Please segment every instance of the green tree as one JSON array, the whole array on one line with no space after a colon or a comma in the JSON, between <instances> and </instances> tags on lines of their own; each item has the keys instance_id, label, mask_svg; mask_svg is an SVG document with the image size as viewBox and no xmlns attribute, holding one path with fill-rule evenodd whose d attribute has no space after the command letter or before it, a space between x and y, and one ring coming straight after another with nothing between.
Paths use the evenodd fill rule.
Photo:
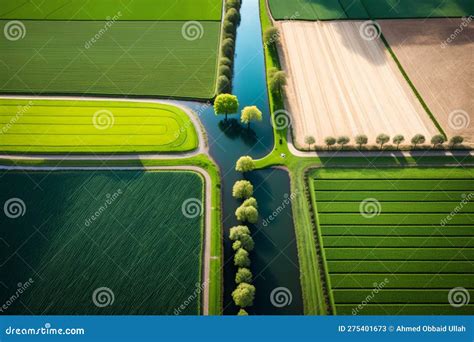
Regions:
<instances>
[{"instance_id":1,"label":"green tree","mask_svg":"<svg viewBox=\"0 0 474 342\"><path fill-rule=\"evenodd\" d=\"M450 139L450 143L453 148L455 145L462 144L464 140L465 139L461 136L454 136Z\"/></svg>"},{"instance_id":2,"label":"green tree","mask_svg":"<svg viewBox=\"0 0 474 342\"><path fill-rule=\"evenodd\" d=\"M326 137L325 139L325 143L327 146L329 152L330 147L336 144L336 139L333 137Z\"/></svg>"},{"instance_id":3,"label":"green tree","mask_svg":"<svg viewBox=\"0 0 474 342\"><path fill-rule=\"evenodd\" d=\"M222 57L220 60L219 64L222 65L229 66L227 67L231 68L233 64L232 60L227 57Z\"/></svg>"},{"instance_id":4,"label":"green tree","mask_svg":"<svg viewBox=\"0 0 474 342\"><path fill-rule=\"evenodd\" d=\"M252 171L255 169L255 163L252 157L248 156L243 156L239 158L236 164L235 170L239 172L243 172L243 173L247 172Z\"/></svg>"},{"instance_id":5,"label":"green tree","mask_svg":"<svg viewBox=\"0 0 474 342\"><path fill-rule=\"evenodd\" d=\"M286 82L287 77L285 72L281 71L276 71L273 75L270 80L270 89L272 93L281 95L282 90L285 85L286 85L287 81Z\"/></svg>"},{"instance_id":6,"label":"green tree","mask_svg":"<svg viewBox=\"0 0 474 342\"><path fill-rule=\"evenodd\" d=\"M262 121L262 112L255 106L247 106L242 110L241 115L241 122L245 124L247 124L247 128L250 128L250 123L253 121Z\"/></svg>"},{"instance_id":7,"label":"green tree","mask_svg":"<svg viewBox=\"0 0 474 342\"><path fill-rule=\"evenodd\" d=\"M235 44L234 39L230 37L226 38L225 38L222 43L222 52L224 56L228 58L233 59L234 54L234 50Z\"/></svg>"},{"instance_id":8,"label":"green tree","mask_svg":"<svg viewBox=\"0 0 474 342\"><path fill-rule=\"evenodd\" d=\"M399 149L399 145L404 142L405 139L403 135L395 135L393 139L393 143L396 144L397 148L397 150Z\"/></svg>"},{"instance_id":9,"label":"green tree","mask_svg":"<svg viewBox=\"0 0 474 342\"><path fill-rule=\"evenodd\" d=\"M424 144L426 140L424 136L421 134L417 134L411 139L411 143L412 143L415 149L418 144Z\"/></svg>"},{"instance_id":10,"label":"green tree","mask_svg":"<svg viewBox=\"0 0 474 342\"><path fill-rule=\"evenodd\" d=\"M280 35L278 28L272 26L272 27L267 28L264 33L264 44L268 46L273 48L275 44L279 41Z\"/></svg>"},{"instance_id":11,"label":"green tree","mask_svg":"<svg viewBox=\"0 0 474 342\"><path fill-rule=\"evenodd\" d=\"M219 94L221 94L230 91L230 80L226 76L222 75L218 77L217 84L217 90Z\"/></svg>"},{"instance_id":12,"label":"green tree","mask_svg":"<svg viewBox=\"0 0 474 342\"><path fill-rule=\"evenodd\" d=\"M229 9L234 8L238 10L239 10L241 6L241 0L226 0L225 5L226 10L231 10Z\"/></svg>"},{"instance_id":13,"label":"green tree","mask_svg":"<svg viewBox=\"0 0 474 342\"><path fill-rule=\"evenodd\" d=\"M238 312L238 314L236 315L241 316L247 316L249 315L247 311L246 310L241 308Z\"/></svg>"},{"instance_id":14,"label":"green tree","mask_svg":"<svg viewBox=\"0 0 474 342\"><path fill-rule=\"evenodd\" d=\"M216 115L225 115L225 120L227 120L227 118L228 114L235 113L237 112L239 105L239 103L237 97L233 95L229 94L221 94L216 97L214 104L214 110Z\"/></svg>"},{"instance_id":15,"label":"green tree","mask_svg":"<svg viewBox=\"0 0 474 342\"><path fill-rule=\"evenodd\" d=\"M433 147L436 147L437 145L441 145L446 142L446 140L443 135L439 134L432 137L431 142L433 145Z\"/></svg>"},{"instance_id":16,"label":"green tree","mask_svg":"<svg viewBox=\"0 0 474 342\"><path fill-rule=\"evenodd\" d=\"M232 247L235 252L236 251L242 248L249 252L253 251L255 244L253 239L250 235L244 234L238 238L240 239L233 242Z\"/></svg>"},{"instance_id":17,"label":"green tree","mask_svg":"<svg viewBox=\"0 0 474 342\"><path fill-rule=\"evenodd\" d=\"M242 248L237 250L234 256L234 262L235 266L240 267L246 267L246 268L250 267L251 262L249 257L249 253L244 249Z\"/></svg>"},{"instance_id":18,"label":"green tree","mask_svg":"<svg viewBox=\"0 0 474 342\"><path fill-rule=\"evenodd\" d=\"M342 150L346 144L347 145L350 141L350 138L346 136L341 136L337 138L337 144L341 145Z\"/></svg>"},{"instance_id":19,"label":"green tree","mask_svg":"<svg viewBox=\"0 0 474 342\"><path fill-rule=\"evenodd\" d=\"M364 144L365 146L368 142L368 137L366 135L362 134L355 136L355 143L359 145L359 149L361 149Z\"/></svg>"},{"instance_id":20,"label":"green tree","mask_svg":"<svg viewBox=\"0 0 474 342\"><path fill-rule=\"evenodd\" d=\"M253 186L249 181L245 180L239 180L234 184L232 193L234 198L238 198L242 199L242 198L246 199L252 196L253 194Z\"/></svg>"},{"instance_id":21,"label":"green tree","mask_svg":"<svg viewBox=\"0 0 474 342\"><path fill-rule=\"evenodd\" d=\"M226 13L225 16L225 21L229 21L235 24L237 24L240 20L240 14L238 10L234 8L229 8Z\"/></svg>"},{"instance_id":22,"label":"green tree","mask_svg":"<svg viewBox=\"0 0 474 342\"><path fill-rule=\"evenodd\" d=\"M381 149L383 149L383 145L390 141L390 136L386 135L388 134L379 134L376 138L376 143L379 144Z\"/></svg>"},{"instance_id":23,"label":"green tree","mask_svg":"<svg viewBox=\"0 0 474 342\"><path fill-rule=\"evenodd\" d=\"M305 139L305 143L308 144L308 148L309 150L311 149L311 145L315 143L315 138L312 136L306 136Z\"/></svg>"},{"instance_id":24,"label":"green tree","mask_svg":"<svg viewBox=\"0 0 474 342\"><path fill-rule=\"evenodd\" d=\"M239 240L242 235L249 235L251 234L250 230L247 226L239 225L231 228L229 233L229 237L232 241Z\"/></svg>"},{"instance_id":25,"label":"green tree","mask_svg":"<svg viewBox=\"0 0 474 342\"><path fill-rule=\"evenodd\" d=\"M253 303L255 295L255 288L253 285L245 283L240 283L237 287L232 293L232 297L234 301L235 305L236 305L242 308L248 307L253 305Z\"/></svg>"},{"instance_id":26,"label":"green tree","mask_svg":"<svg viewBox=\"0 0 474 342\"><path fill-rule=\"evenodd\" d=\"M251 197L247 199L242 203L242 206L247 206L245 207L251 206L257 209L258 209L258 205L257 200L253 197Z\"/></svg>"},{"instance_id":27,"label":"green tree","mask_svg":"<svg viewBox=\"0 0 474 342\"><path fill-rule=\"evenodd\" d=\"M231 76L232 72L230 67L226 65L223 65L219 66L219 75L222 75L227 77L227 79L230 79L232 75Z\"/></svg>"},{"instance_id":28,"label":"green tree","mask_svg":"<svg viewBox=\"0 0 474 342\"><path fill-rule=\"evenodd\" d=\"M239 268L236 274L235 278L235 282L238 284L243 283L247 283L251 284L253 280L253 276L251 271L247 268Z\"/></svg>"},{"instance_id":29,"label":"green tree","mask_svg":"<svg viewBox=\"0 0 474 342\"><path fill-rule=\"evenodd\" d=\"M237 219L242 222L248 222L254 224L258 221L258 211L255 207L249 206L242 206L242 205L236 210L235 214Z\"/></svg>"}]
</instances>

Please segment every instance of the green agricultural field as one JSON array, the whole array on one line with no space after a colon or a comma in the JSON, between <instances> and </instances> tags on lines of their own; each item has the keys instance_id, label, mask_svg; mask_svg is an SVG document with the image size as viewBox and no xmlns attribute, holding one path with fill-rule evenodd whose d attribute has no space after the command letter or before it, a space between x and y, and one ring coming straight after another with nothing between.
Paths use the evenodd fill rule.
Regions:
<instances>
[{"instance_id":1,"label":"green agricultural field","mask_svg":"<svg viewBox=\"0 0 474 342\"><path fill-rule=\"evenodd\" d=\"M474 3L470 0L372 0L269 0L271 12L274 18L278 20L283 19L292 18L304 20L327 20L350 19L366 19L371 18L375 19L402 18L454 17L458 17L467 16L474 13Z\"/></svg>"},{"instance_id":2,"label":"green agricultural field","mask_svg":"<svg viewBox=\"0 0 474 342\"><path fill-rule=\"evenodd\" d=\"M198 139L195 127L188 116L180 109L170 105L150 103L123 102L80 101L23 100L0 100L0 152L40 153L44 152L89 153L164 152L178 152L194 150L198 147Z\"/></svg>"},{"instance_id":3,"label":"green agricultural field","mask_svg":"<svg viewBox=\"0 0 474 342\"><path fill-rule=\"evenodd\" d=\"M191 172L94 171L28 172L4 172L0 184L0 202L3 208L5 203L14 199L0 215L0 276L2 280L1 303L5 303L16 291L19 283L24 284L31 278L34 282L9 307L5 314L82 315L88 314L113 315L173 315L178 307L186 302L179 314L199 314L201 305L199 284L201 276L202 237L204 216L189 210L186 217L182 210L183 203L192 198L195 203L203 202L203 180L198 174ZM108 288L113 294L113 304L100 308L94 304L93 293L98 288Z\"/></svg>"},{"instance_id":4,"label":"green agricultural field","mask_svg":"<svg viewBox=\"0 0 474 342\"><path fill-rule=\"evenodd\" d=\"M330 296L337 314L345 315L456 314L474 314L474 304L467 304L456 307L449 304L450 290L464 294L467 290L472 297L474 289L474 169L412 169L318 169L311 174L310 185L318 229L322 237L322 242L331 290Z\"/></svg>"},{"instance_id":5,"label":"green agricultural field","mask_svg":"<svg viewBox=\"0 0 474 342\"><path fill-rule=\"evenodd\" d=\"M220 32L220 22L209 22L191 23L167 21L117 21L108 26L104 21L40 21L23 21L24 29L24 38L16 40L0 39L0 93L55 94L78 94L131 96L135 95L207 99L214 96L217 71L217 63ZM2 31L9 21L0 20ZM187 33L183 35L183 27Z\"/></svg>"},{"instance_id":6,"label":"green agricultural field","mask_svg":"<svg viewBox=\"0 0 474 342\"><path fill-rule=\"evenodd\" d=\"M32 0L2 0L2 6L0 9L0 19L36 19L59 20L107 20L108 17L121 13L119 20L220 20L222 11L222 1L218 0L140 0L127 1L107 0L83 1L85 0L51 0L39 2Z\"/></svg>"}]
</instances>

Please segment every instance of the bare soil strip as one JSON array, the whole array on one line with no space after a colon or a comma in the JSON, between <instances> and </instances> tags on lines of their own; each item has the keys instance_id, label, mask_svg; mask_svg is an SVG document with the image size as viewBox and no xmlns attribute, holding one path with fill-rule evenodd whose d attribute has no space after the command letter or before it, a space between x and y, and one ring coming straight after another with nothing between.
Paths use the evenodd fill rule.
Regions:
<instances>
[{"instance_id":1,"label":"bare soil strip","mask_svg":"<svg viewBox=\"0 0 474 342\"><path fill-rule=\"evenodd\" d=\"M370 40L363 39L360 33L361 21L338 21L336 22L284 22L279 25L283 36L282 42L284 53L284 66L289 75L287 91L289 111L292 115L296 146L304 146L304 137L308 135L314 136L317 144L323 145L325 137L346 135L353 139L358 133L367 135L370 143L374 143L377 135L383 133L390 135L403 134L408 140L417 133L422 134L429 138L439 132L413 93L380 39Z\"/></svg>"},{"instance_id":2,"label":"bare soil strip","mask_svg":"<svg viewBox=\"0 0 474 342\"><path fill-rule=\"evenodd\" d=\"M448 136L462 135L469 144L474 145L474 24L466 19L458 18L450 18L448 19L411 20L388 20L380 21L383 33L413 83Z\"/></svg>"}]
</instances>

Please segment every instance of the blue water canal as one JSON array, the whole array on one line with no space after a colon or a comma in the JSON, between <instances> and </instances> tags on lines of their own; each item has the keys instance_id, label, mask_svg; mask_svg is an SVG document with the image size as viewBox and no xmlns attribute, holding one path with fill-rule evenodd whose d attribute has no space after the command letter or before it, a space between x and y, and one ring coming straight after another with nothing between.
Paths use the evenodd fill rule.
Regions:
<instances>
[{"instance_id":1,"label":"blue water canal","mask_svg":"<svg viewBox=\"0 0 474 342\"><path fill-rule=\"evenodd\" d=\"M236 314L238 310L233 304L231 293L235 287L234 279L236 268L233 264L233 251L227 234L232 226L239 224L234 213L240 202L234 199L231 194L234 182L242 178L242 174L235 172L235 162L241 155L249 155L255 158L260 158L271 152L274 140L270 117L265 76L264 54L262 42L258 0L242 0L241 21L237 34L233 86L233 93L238 97L241 109L246 106L257 105L264 114L264 120L259 123L253 123L250 130L240 124L240 115L230 116L226 124L221 117L215 116L212 107L205 107L201 104L189 102L182 103L197 111L207 132L211 155L220 167L222 180L224 243L224 314ZM245 176L253 183L255 190L254 194L259 204L260 221L251 228L256 245L251 255L252 264L251 269L254 275L254 284L257 291L254 306L247 311L252 314L267 314L274 315L302 314L303 310L296 243L291 208L287 203L290 194L289 178L286 171L275 169L255 171ZM273 214L279 207L284 209L277 215ZM270 299L273 290L275 300ZM279 297L276 293L286 293ZM273 220L269 221L270 216L275 216Z\"/></svg>"}]
</instances>

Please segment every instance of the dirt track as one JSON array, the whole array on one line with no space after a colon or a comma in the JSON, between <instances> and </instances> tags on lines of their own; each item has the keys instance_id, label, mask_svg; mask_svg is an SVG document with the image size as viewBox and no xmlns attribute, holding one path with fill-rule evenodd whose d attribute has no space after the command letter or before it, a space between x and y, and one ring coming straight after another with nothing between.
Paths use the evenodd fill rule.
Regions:
<instances>
[{"instance_id":1,"label":"dirt track","mask_svg":"<svg viewBox=\"0 0 474 342\"><path fill-rule=\"evenodd\" d=\"M450 18L448 19L413 20L388 20L380 21L383 33L414 84L445 131L448 136L461 135L470 143L474 145L474 22L459 18Z\"/></svg>"},{"instance_id":2,"label":"dirt track","mask_svg":"<svg viewBox=\"0 0 474 342\"><path fill-rule=\"evenodd\" d=\"M370 40L363 39L359 31L362 22L354 21L339 21L335 22L286 22L279 24L283 37L282 42L284 53L284 67L289 75L287 91L288 109L292 115L296 144L304 147L304 136L309 135L314 136L317 144L324 145L324 137L346 135L353 139L358 134L366 134L369 138L369 143L374 143L377 135L383 132L390 135L403 134L408 141L415 134L424 134L428 139L438 132L419 102L416 98L380 39Z\"/></svg>"}]
</instances>

